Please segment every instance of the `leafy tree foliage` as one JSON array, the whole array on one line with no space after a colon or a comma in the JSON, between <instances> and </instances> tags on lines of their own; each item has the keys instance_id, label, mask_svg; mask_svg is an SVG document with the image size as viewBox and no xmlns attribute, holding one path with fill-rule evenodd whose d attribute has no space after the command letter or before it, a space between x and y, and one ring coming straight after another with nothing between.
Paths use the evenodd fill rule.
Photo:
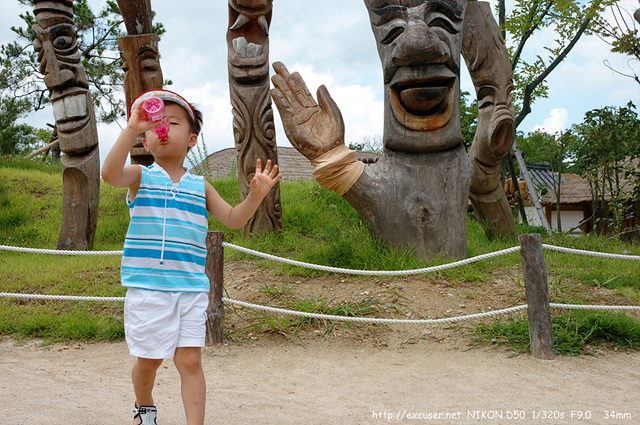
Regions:
<instances>
[{"instance_id":1,"label":"leafy tree foliage","mask_svg":"<svg viewBox=\"0 0 640 425\"><path fill-rule=\"evenodd\" d=\"M549 164L551 171L560 173L569 172L579 174L588 181L591 191L593 216L597 231L603 232L612 230L617 233L623 233L625 220L640 213L637 207L640 200L640 121L634 104L630 102L624 107L611 106L587 112L582 123L574 125L567 132L554 134L538 131L525 134L518 132L517 142L525 154L526 163L543 162ZM556 183L555 192L559 205L561 186Z\"/></svg>"},{"instance_id":2,"label":"leafy tree foliage","mask_svg":"<svg viewBox=\"0 0 640 425\"><path fill-rule=\"evenodd\" d=\"M633 204L640 199L640 180L638 172L638 160L640 156L640 122L634 104L630 102L624 107L607 107L586 112L583 123L573 126L572 130L576 136L573 140L572 153L575 159L576 169L588 180L592 194L594 217L598 231L602 232L611 227L617 233L621 233L626 219L639 213ZM609 195L611 200L607 202Z\"/></svg>"},{"instance_id":3,"label":"leafy tree foliage","mask_svg":"<svg viewBox=\"0 0 640 425\"><path fill-rule=\"evenodd\" d=\"M382 135L378 135L368 136L363 137L360 142L354 143L350 143L348 147L353 150L358 151L369 152L382 153L383 147L383 142Z\"/></svg>"},{"instance_id":4,"label":"leafy tree foliage","mask_svg":"<svg viewBox=\"0 0 640 425\"><path fill-rule=\"evenodd\" d=\"M548 87L545 80L549 75L565 58L584 34L594 34L602 20L601 15L605 8L615 3L615 0L592 0L588 1L568 0L516 0L511 13L506 16L504 24L508 40L507 46L511 58L514 84L513 96L517 114L516 127L531 111L531 104L538 98L548 96ZM542 51L531 51L527 46L534 35L545 30L552 30L555 35L553 42L545 45Z\"/></svg>"},{"instance_id":5,"label":"leafy tree foliage","mask_svg":"<svg viewBox=\"0 0 640 425\"><path fill-rule=\"evenodd\" d=\"M465 146L468 151L472 144L477 127L478 113L478 108L477 101L474 96L469 104L467 103L467 99L470 95L470 93L465 91L460 93L460 108L461 128L463 136L463 141Z\"/></svg>"}]
</instances>

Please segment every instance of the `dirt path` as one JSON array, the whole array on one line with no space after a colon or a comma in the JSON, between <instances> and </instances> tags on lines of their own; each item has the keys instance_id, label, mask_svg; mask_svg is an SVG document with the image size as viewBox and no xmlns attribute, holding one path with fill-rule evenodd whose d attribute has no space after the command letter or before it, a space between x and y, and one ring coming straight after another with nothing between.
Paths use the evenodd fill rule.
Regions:
<instances>
[{"instance_id":1,"label":"dirt path","mask_svg":"<svg viewBox=\"0 0 640 425\"><path fill-rule=\"evenodd\" d=\"M527 355L512 357L501 351L478 349L468 351L427 340L412 344L390 344L386 347L335 340L307 341L303 344L270 338L256 341L204 349L204 364L208 385L207 424L371 424L396 423L473 424L633 424L640 423L640 353L628 354L608 351L597 357L559 357L553 361L539 361ZM132 402L129 373L132 362L124 343L39 347L32 342L24 345L6 339L0 342L0 424L131 424L129 413ZM159 410L159 425L184 424L177 372L170 361L159 372L155 394Z\"/></svg>"}]
</instances>

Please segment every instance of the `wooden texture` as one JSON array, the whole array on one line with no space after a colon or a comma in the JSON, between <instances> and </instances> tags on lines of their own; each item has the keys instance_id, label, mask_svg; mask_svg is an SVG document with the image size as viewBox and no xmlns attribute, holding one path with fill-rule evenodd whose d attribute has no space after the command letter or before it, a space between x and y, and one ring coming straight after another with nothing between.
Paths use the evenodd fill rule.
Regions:
<instances>
[{"instance_id":1,"label":"wooden texture","mask_svg":"<svg viewBox=\"0 0 640 425\"><path fill-rule=\"evenodd\" d=\"M489 3L485 2L469 2L465 16L463 36L462 53L476 90L479 108L477 128L469 155L473 168L470 189L470 200L478 219L483 225L488 236L510 237L515 235L515 221L504 192L500 178L501 161L510 151L515 139L515 127L514 108L511 96L512 85L511 81L512 73L509 56L501 36L499 28L493 17Z\"/></svg>"},{"instance_id":2,"label":"wooden texture","mask_svg":"<svg viewBox=\"0 0 640 425\"><path fill-rule=\"evenodd\" d=\"M55 132L57 133L60 150L64 153L62 160L63 191L62 224L58 242L58 249L71 250L87 250L92 248L96 230L99 196L100 174L97 130L94 107L88 87L88 82L76 38L73 17L73 1L59 0L57 1L35 1L33 12L37 22L31 27L35 37L33 45L40 62L40 69L49 92L56 124Z\"/></svg>"},{"instance_id":3,"label":"wooden texture","mask_svg":"<svg viewBox=\"0 0 640 425\"><path fill-rule=\"evenodd\" d=\"M461 145L455 149L436 153L417 154L389 151L385 151L377 163L366 167L362 176L343 197L356 209L362 219L367 222L372 235L401 250L412 249L417 257L425 259L441 255L452 258L465 258L467 254L466 235L466 212L468 201L468 187L471 172L464 147ZM455 176L443 172L443 170L455 170Z\"/></svg>"},{"instance_id":4,"label":"wooden texture","mask_svg":"<svg viewBox=\"0 0 640 425\"><path fill-rule=\"evenodd\" d=\"M100 160L97 146L89 152L78 155L69 153L65 153L61 158L63 187L62 208L62 220L61 229L56 249L63 250L89 250L93 248L98 218L100 182L95 176L99 176L100 166Z\"/></svg>"},{"instance_id":5,"label":"wooden texture","mask_svg":"<svg viewBox=\"0 0 640 425\"><path fill-rule=\"evenodd\" d=\"M207 311L206 336L206 345L222 344L223 340L224 305L222 299L223 295L224 275L224 249L223 245L224 239L224 232L209 232L206 238L207 254L205 268L205 272L210 281L209 304Z\"/></svg>"},{"instance_id":6,"label":"wooden texture","mask_svg":"<svg viewBox=\"0 0 640 425\"><path fill-rule=\"evenodd\" d=\"M536 359L551 360L555 358L553 337L551 323L547 276L540 234L526 234L519 237L528 308L528 314L530 338L530 347L531 353Z\"/></svg>"},{"instance_id":7,"label":"wooden texture","mask_svg":"<svg viewBox=\"0 0 640 425\"><path fill-rule=\"evenodd\" d=\"M255 173L256 162L259 158L264 166L269 159L273 165L277 165L278 161L273 113L269 88L269 40L268 33L272 10L272 0L229 0L229 23L227 35L230 96L232 105L234 138L237 155L237 165L239 184L242 199L246 198L250 190L250 183ZM280 186L278 182L265 198L254 215L243 227L244 234L273 232L282 228L282 210L280 196Z\"/></svg>"},{"instance_id":8,"label":"wooden texture","mask_svg":"<svg viewBox=\"0 0 640 425\"><path fill-rule=\"evenodd\" d=\"M127 106L141 93L148 90L162 88L163 84L163 77L159 59L158 38L156 34L136 34L119 37L118 42L123 62L125 93L125 98ZM150 165L154 161L153 156L146 151L142 144L142 137L138 137L134 147L131 151L131 160L133 164Z\"/></svg>"},{"instance_id":9,"label":"wooden texture","mask_svg":"<svg viewBox=\"0 0 640 425\"><path fill-rule=\"evenodd\" d=\"M152 33L152 17L151 0L117 0L117 3L120 9L128 35L148 34Z\"/></svg>"}]
</instances>

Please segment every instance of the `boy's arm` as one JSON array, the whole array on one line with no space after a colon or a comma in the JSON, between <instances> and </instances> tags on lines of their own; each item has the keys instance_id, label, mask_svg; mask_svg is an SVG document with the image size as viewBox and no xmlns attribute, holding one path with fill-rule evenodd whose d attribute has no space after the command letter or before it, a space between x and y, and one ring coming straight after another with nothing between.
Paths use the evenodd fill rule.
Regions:
<instances>
[{"instance_id":1,"label":"boy's arm","mask_svg":"<svg viewBox=\"0 0 640 425\"><path fill-rule=\"evenodd\" d=\"M102 169L102 176L104 181L115 187L121 188L133 186L140 181L141 171L140 167L132 165L125 166L126 161L130 151L134 145L138 135L152 127L146 120L140 118L141 114L141 110L139 106L132 113L127 125L108 154L104 162Z\"/></svg>"},{"instance_id":2,"label":"boy's arm","mask_svg":"<svg viewBox=\"0 0 640 425\"><path fill-rule=\"evenodd\" d=\"M206 202L209 213L227 227L236 229L242 227L255 213L261 202L275 184L283 177L277 171L278 167L276 164L271 170L271 162L269 159L264 170L261 169L261 163L258 158L255 174L250 184L251 190L245 199L235 207L231 207L218 193L208 181L205 181Z\"/></svg>"}]
</instances>

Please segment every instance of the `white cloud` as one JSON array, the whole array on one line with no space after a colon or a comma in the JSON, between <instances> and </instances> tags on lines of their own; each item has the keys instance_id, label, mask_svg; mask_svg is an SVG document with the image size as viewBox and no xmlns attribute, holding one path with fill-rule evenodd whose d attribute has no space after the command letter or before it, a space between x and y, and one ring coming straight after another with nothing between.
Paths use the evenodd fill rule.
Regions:
<instances>
[{"instance_id":1,"label":"white cloud","mask_svg":"<svg viewBox=\"0 0 640 425\"><path fill-rule=\"evenodd\" d=\"M532 129L532 131L543 131L550 134L555 134L562 131L566 128L568 121L568 111L563 108L558 108L554 109L551 109L549 117L544 120L542 125L535 125Z\"/></svg>"}]
</instances>

